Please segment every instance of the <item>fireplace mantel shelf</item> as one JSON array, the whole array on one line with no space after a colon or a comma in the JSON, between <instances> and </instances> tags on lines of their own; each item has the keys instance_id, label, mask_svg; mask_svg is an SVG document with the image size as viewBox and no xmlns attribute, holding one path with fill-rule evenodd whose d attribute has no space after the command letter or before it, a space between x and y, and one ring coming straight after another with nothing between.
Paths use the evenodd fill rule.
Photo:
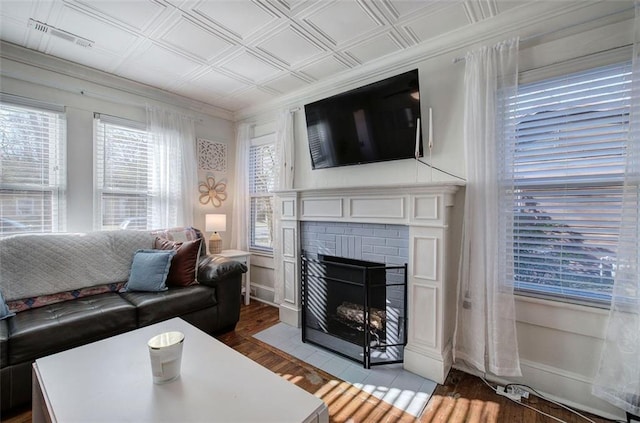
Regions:
<instances>
[{"instance_id":1,"label":"fireplace mantel shelf","mask_svg":"<svg viewBox=\"0 0 640 423\"><path fill-rule=\"evenodd\" d=\"M408 194L418 192L431 192L454 193L461 187L466 186L465 182L459 181L446 181L442 182L434 182L414 184L400 184L341 187L319 187L297 188L286 190L276 190L275 194L299 193L303 195L339 195L350 194L383 193Z\"/></svg>"}]
</instances>

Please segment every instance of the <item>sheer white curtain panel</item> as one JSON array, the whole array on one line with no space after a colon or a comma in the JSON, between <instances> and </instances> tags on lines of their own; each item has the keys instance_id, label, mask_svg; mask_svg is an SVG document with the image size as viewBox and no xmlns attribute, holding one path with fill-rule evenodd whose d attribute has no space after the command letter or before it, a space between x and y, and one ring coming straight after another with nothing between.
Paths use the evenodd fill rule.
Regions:
<instances>
[{"instance_id":1,"label":"sheer white curtain panel","mask_svg":"<svg viewBox=\"0 0 640 423\"><path fill-rule=\"evenodd\" d=\"M192 226L194 221L194 210L193 203L196 198L197 178L197 159L195 149L195 131L193 118L155 106L147 106L147 126L152 138L154 155L153 183L152 228L165 228L179 226Z\"/></svg>"},{"instance_id":2,"label":"sheer white curtain panel","mask_svg":"<svg viewBox=\"0 0 640 423\"><path fill-rule=\"evenodd\" d=\"M249 168L250 131L251 127L249 123L241 123L237 126L236 133L235 181L235 192L233 202L230 248L234 249L248 251L249 223L249 188L248 184Z\"/></svg>"},{"instance_id":3,"label":"sheer white curtain panel","mask_svg":"<svg viewBox=\"0 0 640 423\"><path fill-rule=\"evenodd\" d=\"M276 154L278 162L278 170L276 174L276 186L278 190L294 189L294 171L295 143L293 130L294 112L286 110L279 114L277 123L276 140ZM274 303L279 304L284 296L284 276L282 272L280 257L281 253L280 249L281 245L280 241L281 231L281 211L276 198L274 200L273 216L274 228L273 244L275 281L274 284Z\"/></svg>"},{"instance_id":4,"label":"sheer white curtain panel","mask_svg":"<svg viewBox=\"0 0 640 423\"><path fill-rule=\"evenodd\" d=\"M457 318L454 339L454 357L481 371L501 376L521 376L516 333L513 291L510 245L507 237L512 226L512 210L509 185L512 160L507 152L515 137L515 128L509 106L517 94L518 66L518 38L467 53L464 82L465 86L465 104L463 130L467 176L462 247L458 285Z\"/></svg>"},{"instance_id":5,"label":"sheer white curtain panel","mask_svg":"<svg viewBox=\"0 0 640 423\"><path fill-rule=\"evenodd\" d=\"M634 415L640 415L640 253L639 245L640 235L640 49L640 2L635 1L634 43L631 82L631 104L629 120L629 129L626 147L625 181L620 234L617 255L617 263L607 328L599 366L592 389L593 394Z\"/></svg>"}]
</instances>

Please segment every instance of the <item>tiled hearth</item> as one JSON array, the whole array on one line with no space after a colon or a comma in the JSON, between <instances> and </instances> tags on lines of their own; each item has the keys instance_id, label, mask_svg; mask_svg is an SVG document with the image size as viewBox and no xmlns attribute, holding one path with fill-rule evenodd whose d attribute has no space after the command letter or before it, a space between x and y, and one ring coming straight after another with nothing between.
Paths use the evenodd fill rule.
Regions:
<instances>
[{"instance_id":1,"label":"tiled hearth","mask_svg":"<svg viewBox=\"0 0 640 423\"><path fill-rule=\"evenodd\" d=\"M277 223L279 247L277 257L276 293L280 309L280 320L296 327L300 327L300 253L302 249L328 254L392 264L408 264L408 342L405 349L404 366L407 370L440 383L444 382L452 361L451 347L455 309L456 274L459 246L459 222L452 220L454 206L460 197L456 195L460 187L457 183L400 186L302 190L279 192L277 204L282 218Z\"/></svg>"}]
</instances>

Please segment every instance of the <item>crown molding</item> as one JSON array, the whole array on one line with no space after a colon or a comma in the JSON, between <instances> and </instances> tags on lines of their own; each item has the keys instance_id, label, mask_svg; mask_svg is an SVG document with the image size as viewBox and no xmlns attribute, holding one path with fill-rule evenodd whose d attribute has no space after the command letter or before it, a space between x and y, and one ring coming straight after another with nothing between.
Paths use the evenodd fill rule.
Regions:
<instances>
[{"instance_id":1,"label":"crown molding","mask_svg":"<svg viewBox=\"0 0 640 423\"><path fill-rule=\"evenodd\" d=\"M603 21L609 22L626 18L633 5L632 0L617 0L609 2L583 1L559 2L524 2L520 5L496 16L452 32L357 68L344 71L334 77L316 83L311 86L280 97L269 102L240 110L234 113L234 121L251 121L260 118L261 114L272 113L277 110L300 106L302 102L309 102L329 96L357 86L364 85L405 70L426 60L448 55L454 57L478 46L497 42L506 38L518 36L522 39L528 39L526 47L530 47L534 42L545 42L583 31Z\"/></svg>"},{"instance_id":2,"label":"crown molding","mask_svg":"<svg viewBox=\"0 0 640 423\"><path fill-rule=\"evenodd\" d=\"M169 92L108 73L29 49L4 41L0 41L0 75L10 78L61 90L80 95L84 95L117 103L121 100L124 104L135 104L143 107L146 102L158 102L173 107L180 107L199 114L210 116L232 121L234 116L231 111ZM25 65L60 75L60 78L49 78L36 75L31 72L24 72L24 66L19 65ZM90 89L78 85L78 79L92 85ZM126 101L129 96L134 96L139 98ZM12 61L17 66L10 66ZM114 94L113 90L120 92ZM122 94L122 98L117 97Z\"/></svg>"}]
</instances>

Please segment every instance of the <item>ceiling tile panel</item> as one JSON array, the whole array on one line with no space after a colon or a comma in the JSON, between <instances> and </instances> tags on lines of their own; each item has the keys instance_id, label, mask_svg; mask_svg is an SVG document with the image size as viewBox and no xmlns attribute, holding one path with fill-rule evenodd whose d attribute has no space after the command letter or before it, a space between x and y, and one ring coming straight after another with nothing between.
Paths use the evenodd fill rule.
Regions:
<instances>
[{"instance_id":1,"label":"ceiling tile panel","mask_svg":"<svg viewBox=\"0 0 640 423\"><path fill-rule=\"evenodd\" d=\"M129 66L124 67L117 72L118 75L150 86L157 87L162 89L169 90L175 85L176 75L171 73L158 70L150 71L144 68L139 67L137 63L130 63Z\"/></svg>"},{"instance_id":2,"label":"ceiling tile panel","mask_svg":"<svg viewBox=\"0 0 640 423\"><path fill-rule=\"evenodd\" d=\"M2 23L0 26L0 39L16 44L21 45L26 42L28 32L28 28L22 19L17 19L2 17Z\"/></svg>"},{"instance_id":3,"label":"ceiling tile panel","mask_svg":"<svg viewBox=\"0 0 640 423\"><path fill-rule=\"evenodd\" d=\"M119 69L129 68L133 65L144 69L148 71L160 71L166 74L173 75L174 77L182 77L194 71L202 65L174 52L155 44L151 44L150 46L141 52L135 53L130 60L119 67Z\"/></svg>"},{"instance_id":4,"label":"ceiling tile panel","mask_svg":"<svg viewBox=\"0 0 640 423\"><path fill-rule=\"evenodd\" d=\"M116 20L140 31L144 30L151 22L165 10L165 6L155 1L149 0L92 0L88 1L78 2L85 8L101 14L107 18Z\"/></svg>"},{"instance_id":5,"label":"ceiling tile panel","mask_svg":"<svg viewBox=\"0 0 640 423\"><path fill-rule=\"evenodd\" d=\"M356 1L338 1L309 15L305 20L309 24L324 35L335 45L339 45L348 41L362 36L376 29L379 25Z\"/></svg>"},{"instance_id":6,"label":"ceiling tile panel","mask_svg":"<svg viewBox=\"0 0 640 423\"><path fill-rule=\"evenodd\" d=\"M197 13L216 23L242 39L246 39L257 30L275 22L278 18L253 2L248 1L226 0L208 1L204 0L197 5L193 10Z\"/></svg>"},{"instance_id":7,"label":"ceiling tile panel","mask_svg":"<svg viewBox=\"0 0 640 423\"><path fill-rule=\"evenodd\" d=\"M346 65L332 56L331 56L315 62L301 69L302 73L316 80L324 79L349 68Z\"/></svg>"},{"instance_id":8,"label":"ceiling tile panel","mask_svg":"<svg viewBox=\"0 0 640 423\"><path fill-rule=\"evenodd\" d=\"M234 98L239 102L243 102L247 105L251 105L269 101L275 99L276 95L267 92L256 87L252 87L244 91L234 94Z\"/></svg>"},{"instance_id":9,"label":"ceiling tile panel","mask_svg":"<svg viewBox=\"0 0 640 423\"><path fill-rule=\"evenodd\" d=\"M213 70L211 70L186 84L185 90L192 93L200 90L204 90L218 94L226 95L238 90L247 88L249 85L223 74Z\"/></svg>"},{"instance_id":10,"label":"ceiling tile panel","mask_svg":"<svg viewBox=\"0 0 640 423\"><path fill-rule=\"evenodd\" d=\"M196 24L182 17L179 21L164 34L161 39L178 49L182 50L199 58L204 61L209 61L234 45L202 28Z\"/></svg>"},{"instance_id":11,"label":"ceiling tile panel","mask_svg":"<svg viewBox=\"0 0 640 423\"><path fill-rule=\"evenodd\" d=\"M469 22L464 7L460 4L455 4L446 8L439 10L435 13L423 16L408 23L406 27L415 34L419 41L422 42L462 27L469 24Z\"/></svg>"},{"instance_id":12,"label":"ceiling tile panel","mask_svg":"<svg viewBox=\"0 0 640 423\"><path fill-rule=\"evenodd\" d=\"M301 62L323 52L323 50L313 43L299 32L295 30L289 25L267 39L257 44L258 48L268 54L284 62L290 66Z\"/></svg>"},{"instance_id":13,"label":"ceiling tile panel","mask_svg":"<svg viewBox=\"0 0 640 423\"><path fill-rule=\"evenodd\" d=\"M280 69L268 63L245 51L239 55L221 66L228 71L238 75L242 78L245 78L252 81L260 81L268 79L280 72Z\"/></svg>"},{"instance_id":14,"label":"ceiling tile panel","mask_svg":"<svg viewBox=\"0 0 640 423\"><path fill-rule=\"evenodd\" d=\"M281 93L285 93L293 91L304 87L308 85L308 83L296 76L291 74L286 75L278 78L265 84L266 87Z\"/></svg>"},{"instance_id":15,"label":"ceiling tile panel","mask_svg":"<svg viewBox=\"0 0 640 423\"><path fill-rule=\"evenodd\" d=\"M397 16L399 18L403 18L414 15L418 12L422 11L427 10L433 7L434 3L422 0L387 0L387 3ZM454 3L455 1L462 2L459 0L449 0L449 3Z\"/></svg>"},{"instance_id":16,"label":"ceiling tile panel","mask_svg":"<svg viewBox=\"0 0 640 423\"><path fill-rule=\"evenodd\" d=\"M361 63L365 63L381 57L398 51L402 49L393 39L388 33L372 38L353 47L347 50L348 55L349 54Z\"/></svg>"},{"instance_id":17,"label":"ceiling tile panel","mask_svg":"<svg viewBox=\"0 0 640 423\"><path fill-rule=\"evenodd\" d=\"M123 54L138 38L136 35L113 25L108 24L87 14L71 8L65 7L62 11L55 25L59 29L64 30L88 39L95 42L95 46L106 50L115 54ZM81 60L80 57L75 60Z\"/></svg>"},{"instance_id":18,"label":"ceiling tile panel","mask_svg":"<svg viewBox=\"0 0 640 423\"><path fill-rule=\"evenodd\" d=\"M78 62L78 58L82 58L83 65L99 69L109 69L118 61L118 56L95 48L87 48L74 44L62 39L45 35L45 37L50 37L47 53L68 60Z\"/></svg>"}]
</instances>

